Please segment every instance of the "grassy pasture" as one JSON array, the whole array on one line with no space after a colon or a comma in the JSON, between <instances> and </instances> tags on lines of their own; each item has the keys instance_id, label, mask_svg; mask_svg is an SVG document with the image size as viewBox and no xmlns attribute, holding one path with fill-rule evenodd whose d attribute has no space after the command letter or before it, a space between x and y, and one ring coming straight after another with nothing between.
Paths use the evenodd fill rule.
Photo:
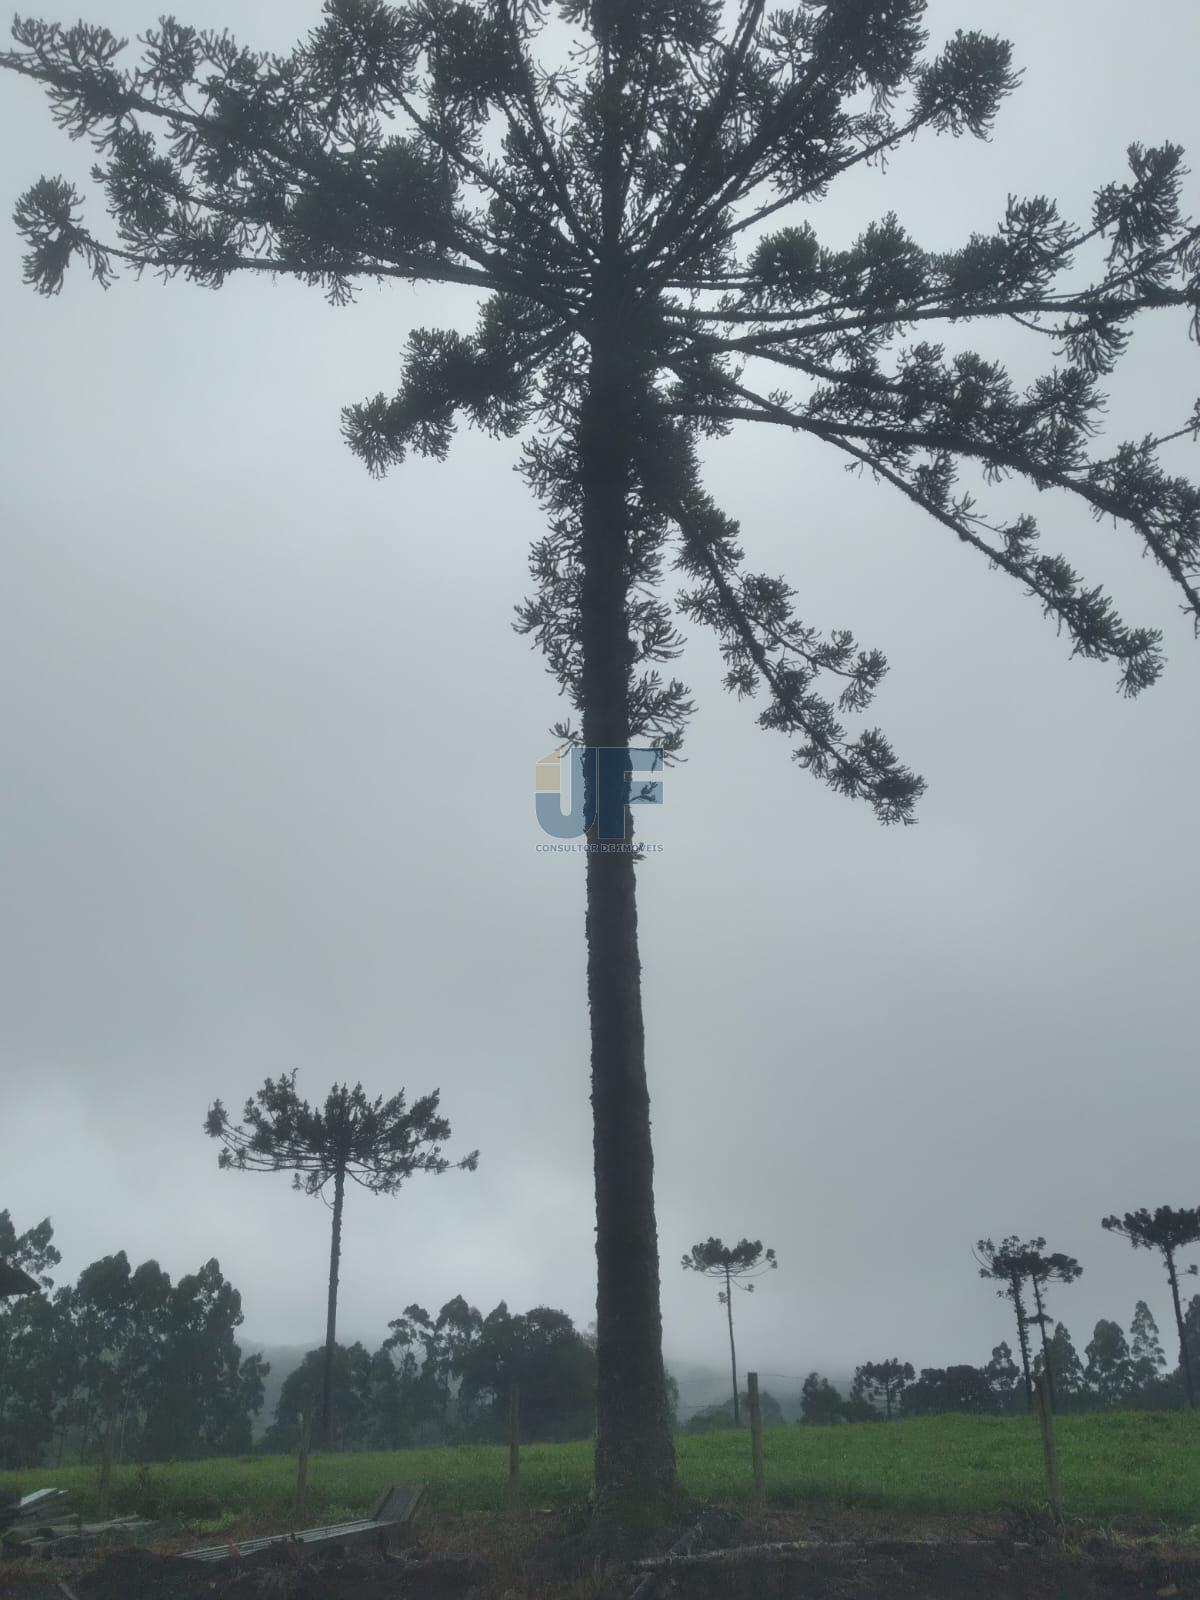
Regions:
<instances>
[{"instance_id":1,"label":"grassy pasture","mask_svg":"<svg viewBox=\"0 0 1200 1600\"><path fill-rule=\"evenodd\" d=\"M764 1435L768 1503L781 1508L816 1503L883 1509L985 1515L1043 1499L1039 1434L1033 1420L949 1416L875 1425L773 1428ZM1066 1511L1092 1520L1200 1525L1200 1414L1119 1412L1111 1414L1060 1418L1057 1423L1060 1474ZM499 1512L504 1504L507 1448L467 1446L393 1453L311 1456L308 1475L309 1522L361 1514L389 1481L426 1481L436 1510L457 1515ZM135 1511L175 1517L202 1531L245 1520L287 1523L295 1481L295 1459L263 1456L113 1469L112 1514ZM680 1470L686 1491L699 1500L737 1504L750 1492L749 1435L732 1431L678 1439ZM587 1494L590 1472L590 1443L526 1446L521 1457L522 1500L527 1506L563 1507ZM95 1507L96 1469L67 1467L0 1474L0 1487L28 1490L50 1484L70 1489L84 1514Z\"/></svg>"}]
</instances>

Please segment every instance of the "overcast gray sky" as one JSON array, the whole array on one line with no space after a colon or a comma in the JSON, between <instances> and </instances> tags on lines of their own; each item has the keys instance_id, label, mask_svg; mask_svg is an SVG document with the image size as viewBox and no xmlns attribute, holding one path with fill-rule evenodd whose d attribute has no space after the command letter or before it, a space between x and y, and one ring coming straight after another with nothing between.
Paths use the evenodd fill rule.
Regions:
<instances>
[{"instance_id":1,"label":"overcast gray sky","mask_svg":"<svg viewBox=\"0 0 1200 1600\"><path fill-rule=\"evenodd\" d=\"M280 1176L221 1174L201 1120L214 1095L236 1109L265 1076L296 1068L302 1093L360 1078L371 1093L440 1088L457 1150L481 1147L479 1172L415 1181L395 1200L349 1197L339 1326L374 1347L406 1303L553 1304L591 1320L594 1272L581 858L539 855L532 772L561 706L540 658L509 627L540 516L513 469L517 447L463 432L446 466L418 460L374 483L339 439L339 407L394 386L410 328L473 322L470 292L391 286L339 311L296 283L234 282L218 293L124 278L106 294L74 267L61 298L42 301L20 283L20 240L0 222L4 499L0 567L0 1054L4 1204L21 1228L50 1213L68 1274L118 1248L181 1275L214 1254L243 1296L248 1337L314 1343L322 1333L329 1216ZM969 1254L980 1235L1040 1234L1084 1263L1084 1278L1052 1298L1081 1350L1098 1315L1127 1319L1143 1295L1166 1332L1170 1303L1157 1264L1099 1230L1108 1210L1200 1202L1195 1083L1196 797L1200 653L1167 582L1133 540L1057 497L1007 489L991 505L1036 510L1046 542L1112 588L1128 620L1166 628L1169 672L1136 703L1119 698L1112 668L1074 660L1032 600L886 487L847 475L826 447L758 430L710 446L708 486L741 524L753 569L785 572L812 623L848 627L892 663L873 715L930 785L915 828L889 830L794 767L787 744L723 694L714 642L693 630L683 668L701 707L646 835L664 848L638 870L667 1358L722 1361L724 1334L713 1289L679 1270L680 1253L707 1234L762 1237L781 1266L738 1311L744 1364L796 1374L897 1354L919 1365L982 1360L1011 1329ZM927 137L839 188L812 219L827 243L843 244L890 207L926 246L949 247L998 222L1008 193L1049 193L1082 220L1098 183L1123 176L1126 144L1174 139L1200 154L1194 0L1153 0L1133 13L1109 0L934 0L927 20L936 41L957 25L1005 31L1026 74L988 144ZM1177 311L1146 322L1112 380L1107 441L1180 426L1200 390L1200 356ZM0 81L1 210L42 173L66 172L90 192L91 150L58 134L34 86ZM320 13L316 0L190 0L181 14L262 47L287 48ZM156 20L142 0L86 0L82 14L131 36ZM1031 378L1049 351L1013 333L970 340ZM1200 456L1184 441L1169 463L1196 476Z\"/></svg>"}]
</instances>

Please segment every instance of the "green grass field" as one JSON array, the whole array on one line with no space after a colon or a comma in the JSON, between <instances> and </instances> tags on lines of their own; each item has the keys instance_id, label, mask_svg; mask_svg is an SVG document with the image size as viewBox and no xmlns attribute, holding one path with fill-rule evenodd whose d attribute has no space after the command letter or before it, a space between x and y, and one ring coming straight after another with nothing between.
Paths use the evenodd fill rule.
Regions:
<instances>
[{"instance_id":1,"label":"green grass field","mask_svg":"<svg viewBox=\"0 0 1200 1600\"><path fill-rule=\"evenodd\" d=\"M783 1508L815 1502L878 1509L985 1514L1043 1499L1039 1431L1031 1419L984 1419L952 1416L876 1425L773 1429L764 1435L768 1501ZM1091 1519L1191 1526L1200 1523L1200 1415L1128 1412L1057 1420L1061 1488L1067 1513ZM390 1482L427 1481L434 1509L456 1514L497 1512L503 1505L508 1451L498 1447L457 1447L396 1453L311 1457L309 1468L309 1521L360 1515ZM173 1516L202 1531L245 1519L287 1522L295 1480L295 1461L285 1457L256 1457L113 1469L112 1511ZM681 1474L686 1490L699 1500L732 1504L749 1498L749 1435L731 1431L678 1440ZM527 1506L566 1506L586 1494L590 1469L590 1444L526 1446L521 1457L522 1500ZM51 1483L71 1490L84 1514L95 1507L96 1469L71 1467L0 1474L0 1486L31 1490Z\"/></svg>"}]
</instances>

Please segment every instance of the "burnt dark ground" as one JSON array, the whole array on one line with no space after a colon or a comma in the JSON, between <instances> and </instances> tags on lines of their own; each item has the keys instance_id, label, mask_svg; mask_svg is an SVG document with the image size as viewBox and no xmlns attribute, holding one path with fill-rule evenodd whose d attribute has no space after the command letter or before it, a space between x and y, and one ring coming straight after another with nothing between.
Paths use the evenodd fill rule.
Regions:
<instances>
[{"instance_id":1,"label":"burnt dark ground","mask_svg":"<svg viewBox=\"0 0 1200 1600\"><path fill-rule=\"evenodd\" d=\"M1070 1528L1060 1541L1031 1523L1000 1524L865 1513L797 1510L745 1520L732 1513L714 1519L697 1552L789 1540L805 1540L806 1548L696 1561L659 1578L652 1600L907 1600L1114 1600L1144 1596L1165 1600L1200 1600L1200 1552L1161 1534L1152 1540ZM605 1600L631 1596L636 1578L606 1576L581 1543L578 1526L561 1517L542 1515L516 1518L430 1519L407 1549L392 1560L362 1549L330 1554L320 1561L281 1552L271 1564L250 1566L237 1560L205 1567L163 1551L127 1548L83 1561L7 1562L0 1568L0 1600L66 1600L61 1580L78 1600L324 1600ZM229 1534L234 1539L269 1530L246 1526Z\"/></svg>"}]
</instances>

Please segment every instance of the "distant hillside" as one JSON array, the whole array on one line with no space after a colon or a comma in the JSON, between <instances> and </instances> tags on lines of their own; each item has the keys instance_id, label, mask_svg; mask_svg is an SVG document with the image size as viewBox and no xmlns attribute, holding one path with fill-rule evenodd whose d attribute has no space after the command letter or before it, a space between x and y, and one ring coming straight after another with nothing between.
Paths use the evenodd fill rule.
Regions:
<instances>
[{"instance_id":1,"label":"distant hillside","mask_svg":"<svg viewBox=\"0 0 1200 1600\"><path fill-rule=\"evenodd\" d=\"M698 1410L711 1405L720 1405L729 1399L731 1390L731 1376L729 1368L673 1360L667 1355L666 1368L679 1385L679 1420L682 1425ZM760 1388L777 1399L788 1423L800 1418L800 1394L802 1377L785 1380L764 1375L760 1379ZM843 1394L849 1394L853 1376L822 1370L822 1374ZM739 1387L745 1391L744 1370L739 1363Z\"/></svg>"},{"instance_id":2,"label":"distant hillside","mask_svg":"<svg viewBox=\"0 0 1200 1600\"><path fill-rule=\"evenodd\" d=\"M253 1435L256 1440L273 1421L282 1386L288 1375L300 1365L305 1354L324 1341L316 1340L309 1344L265 1345L249 1339L239 1341L244 1356L258 1353L269 1364L270 1370L264 1382L264 1405L254 1423Z\"/></svg>"}]
</instances>

